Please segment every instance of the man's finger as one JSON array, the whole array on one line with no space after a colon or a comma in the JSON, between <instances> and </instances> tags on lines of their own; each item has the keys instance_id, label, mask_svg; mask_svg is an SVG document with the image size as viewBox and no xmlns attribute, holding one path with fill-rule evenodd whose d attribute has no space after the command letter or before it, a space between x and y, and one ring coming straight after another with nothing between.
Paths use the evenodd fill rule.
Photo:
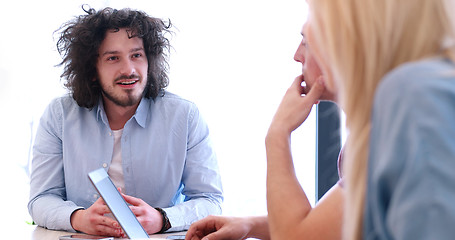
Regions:
<instances>
[{"instance_id":1,"label":"man's finger","mask_svg":"<svg viewBox=\"0 0 455 240\"><path fill-rule=\"evenodd\" d=\"M98 225L96 226L95 227L95 231L96 231L98 235L112 236L117 237L122 237L122 229L118 228L113 228L112 226L104 225Z\"/></svg>"},{"instance_id":2,"label":"man's finger","mask_svg":"<svg viewBox=\"0 0 455 240\"><path fill-rule=\"evenodd\" d=\"M108 206L107 205L98 203L98 204L95 203L92 207L94 213L101 215L108 214L106 213L111 213L111 212Z\"/></svg>"},{"instance_id":3,"label":"man's finger","mask_svg":"<svg viewBox=\"0 0 455 240\"><path fill-rule=\"evenodd\" d=\"M101 216L99 222L100 225L103 225L107 227L117 229L121 229L121 227L119 223L114 219L110 217L105 216Z\"/></svg>"},{"instance_id":4,"label":"man's finger","mask_svg":"<svg viewBox=\"0 0 455 240\"><path fill-rule=\"evenodd\" d=\"M137 198L127 195L126 195L122 193L122 197L124 198L126 202L134 206L137 206L141 204L142 203L141 199Z\"/></svg>"},{"instance_id":5,"label":"man's finger","mask_svg":"<svg viewBox=\"0 0 455 240\"><path fill-rule=\"evenodd\" d=\"M94 204L101 204L106 205L106 203L105 203L103 198L101 197L99 197L95 202Z\"/></svg>"}]
</instances>

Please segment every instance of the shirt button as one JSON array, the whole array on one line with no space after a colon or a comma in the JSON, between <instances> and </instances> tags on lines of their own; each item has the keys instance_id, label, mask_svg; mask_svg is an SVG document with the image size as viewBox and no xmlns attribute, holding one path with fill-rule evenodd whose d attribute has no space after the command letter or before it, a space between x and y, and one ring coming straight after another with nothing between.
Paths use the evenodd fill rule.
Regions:
<instances>
[{"instance_id":1,"label":"shirt button","mask_svg":"<svg viewBox=\"0 0 455 240\"><path fill-rule=\"evenodd\" d=\"M103 163L102 167L103 165L103 168L105 168L107 167L107 163Z\"/></svg>"},{"instance_id":2,"label":"shirt button","mask_svg":"<svg viewBox=\"0 0 455 240\"><path fill-rule=\"evenodd\" d=\"M113 133L109 132L109 136L112 136L112 134Z\"/></svg>"},{"instance_id":3,"label":"shirt button","mask_svg":"<svg viewBox=\"0 0 455 240\"><path fill-rule=\"evenodd\" d=\"M93 196L94 199L97 199L98 197L97 193L96 195L95 193Z\"/></svg>"}]
</instances>

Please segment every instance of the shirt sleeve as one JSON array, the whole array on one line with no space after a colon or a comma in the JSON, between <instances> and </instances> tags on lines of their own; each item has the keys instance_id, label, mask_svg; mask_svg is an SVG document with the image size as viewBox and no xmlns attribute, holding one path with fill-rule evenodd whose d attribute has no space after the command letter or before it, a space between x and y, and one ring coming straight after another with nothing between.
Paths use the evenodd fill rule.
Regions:
<instances>
[{"instance_id":1,"label":"shirt sleeve","mask_svg":"<svg viewBox=\"0 0 455 240\"><path fill-rule=\"evenodd\" d=\"M70 231L74 231L70 222L70 216L78 207L72 202L66 200L66 194L63 168L61 130L61 112L60 114L55 100L45 111L40 121L35 140L33 151L32 168L30 186L30 197L28 205L28 210L32 217L34 222L40 226L50 229Z\"/></svg>"},{"instance_id":2,"label":"shirt sleeve","mask_svg":"<svg viewBox=\"0 0 455 240\"><path fill-rule=\"evenodd\" d=\"M453 172L455 168L455 123L455 95L454 87L449 85L454 79L437 80L433 77L427 78L422 78L422 72L413 75L407 71L407 80L404 82L398 79L389 79L398 83L384 84L376 96L375 112L373 116L370 151L369 193L367 211L371 211L372 226L379 235L386 235L390 239L452 239L455 234L455 203L455 176Z\"/></svg>"},{"instance_id":3,"label":"shirt sleeve","mask_svg":"<svg viewBox=\"0 0 455 240\"><path fill-rule=\"evenodd\" d=\"M183 182L184 188L182 192L185 197L184 202L168 208L164 208L171 224L171 228L167 231L178 231L187 230L192 223L209 215L217 215L221 214L221 205L223 201L223 194L220 174L218 167L217 158L209 136L209 130L207 125L200 115L198 110L195 108L189 120L189 130L187 154L185 164L183 176Z\"/></svg>"}]
</instances>

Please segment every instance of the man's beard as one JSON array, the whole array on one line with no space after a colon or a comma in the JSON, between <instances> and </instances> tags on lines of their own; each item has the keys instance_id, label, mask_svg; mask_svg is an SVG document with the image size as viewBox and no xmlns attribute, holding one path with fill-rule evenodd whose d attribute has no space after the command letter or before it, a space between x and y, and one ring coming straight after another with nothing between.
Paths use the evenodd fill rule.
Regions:
<instances>
[{"instance_id":1,"label":"man's beard","mask_svg":"<svg viewBox=\"0 0 455 240\"><path fill-rule=\"evenodd\" d=\"M144 92L139 96L137 96L137 97L132 94L133 90L125 90L127 94L127 98L126 99L122 99L119 97L109 93L102 89L102 92L104 96L115 104L119 106L126 107L130 106L134 106L136 104L140 101L142 97Z\"/></svg>"},{"instance_id":2,"label":"man's beard","mask_svg":"<svg viewBox=\"0 0 455 240\"><path fill-rule=\"evenodd\" d=\"M133 95L134 91L133 89L125 89L126 95L127 95L125 100L121 98L123 97L114 95L113 91L109 92L105 90L105 87L101 86L101 91L104 96L115 104L122 107L126 107L133 106L140 102L145 93L146 86L138 97ZM135 75L127 76L123 75L119 77L114 80L116 81L124 79L131 79L138 78L142 81L141 77Z\"/></svg>"}]
</instances>

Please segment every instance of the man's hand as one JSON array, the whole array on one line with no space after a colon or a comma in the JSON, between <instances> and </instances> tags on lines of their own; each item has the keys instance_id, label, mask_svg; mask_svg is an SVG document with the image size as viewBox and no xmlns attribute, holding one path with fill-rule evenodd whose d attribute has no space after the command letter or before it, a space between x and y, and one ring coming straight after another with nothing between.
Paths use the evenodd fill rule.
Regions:
<instances>
[{"instance_id":1,"label":"man's hand","mask_svg":"<svg viewBox=\"0 0 455 240\"><path fill-rule=\"evenodd\" d=\"M135 215L142 226L148 234L153 234L158 232L161 230L163 223L163 218L160 212L146 203L141 199L126 195L122 193L122 195L126 202L132 205L130 208Z\"/></svg>"},{"instance_id":2,"label":"man's hand","mask_svg":"<svg viewBox=\"0 0 455 240\"><path fill-rule=\"evenodd\" d=\"M92 206L85 210L76 210L71 216L71 223L73 228L78 231L93 235L98 235L118 237L125 237L125 235L117 221L109 217L104 216L104 214L111 213L108 207L102 199L103 198L99 198Z\"/></svg>"}]
</instances>

